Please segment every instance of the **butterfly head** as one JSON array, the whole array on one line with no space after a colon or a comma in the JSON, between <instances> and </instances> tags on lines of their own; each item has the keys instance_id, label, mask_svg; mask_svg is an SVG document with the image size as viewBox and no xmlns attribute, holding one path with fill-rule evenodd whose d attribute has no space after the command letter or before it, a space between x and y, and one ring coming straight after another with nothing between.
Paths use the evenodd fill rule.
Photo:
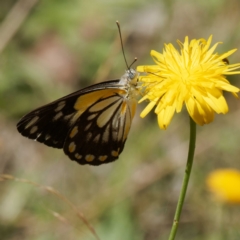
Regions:
<instances>
[{"instance_id":1,"label":"butterfly head","mask_svg":"<svg viewBox=\"0 0 240 240\"><path fill-rule=\"evenodd\" d=\"M133 69L128 69L126 72L128 76L131 81L133 80L137 80L139 75L139 73Z\"/></svg>"},{"instance_id":2,"label":"butterfly head","mask_svg":"<svg viewBox=\"0 0 240 240\"><path fill-rule=\"evenodd\" d=\"M130 85L132 87L136 87L138 83L138 81L139 73L133 69L129 68L131 69L126 70L125 74L122 76L119 83L125 85Z\"/></svg>"}]
</instances>

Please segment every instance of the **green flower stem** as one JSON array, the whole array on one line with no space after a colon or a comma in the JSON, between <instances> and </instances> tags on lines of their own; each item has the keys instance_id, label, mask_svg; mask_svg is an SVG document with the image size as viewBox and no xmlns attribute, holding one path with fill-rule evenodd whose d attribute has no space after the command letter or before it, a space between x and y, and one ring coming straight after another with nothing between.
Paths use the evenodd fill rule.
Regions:
<instances>
[{"instance_id":1,"label":"green flower stem","mask_svg":"<svg viewBox=\"0 0 240 240\"><path fill-rule=\"evenodd\" d=\"M173 224L171 230L170 235L168 240L174 240L175 238L178 227L178 225L180 218L185 197L191 172L194 156L195 147L196 137L196 123L190 118L190 135L189 146L188 157L186 166L185 173L183 181L181 190L178 201L177 206L175 213Z\"/></svg>"}]
</instances>

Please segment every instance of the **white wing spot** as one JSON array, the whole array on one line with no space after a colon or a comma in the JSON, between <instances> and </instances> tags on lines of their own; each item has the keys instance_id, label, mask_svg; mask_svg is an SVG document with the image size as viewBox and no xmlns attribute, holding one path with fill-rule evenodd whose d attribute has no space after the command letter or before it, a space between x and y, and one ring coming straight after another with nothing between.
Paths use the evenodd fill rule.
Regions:
<instances>
[{"instance_id":1,"label":"white wing spot","mask_svg":"<svg viewBox=\"0 0 240 240\"><path fill-rule=\"evenodd\" d=\"M115 102L117 102L119 100L119 96L112 96L114 97L104 99L97 103L92 106L89 110L91 112L97 112L102 110L102 109L107 107Z\"/></svg>"},{"instance_id":2,"label":"white wing spot","mask_svg":"<svg viewBox=\"0 0 240 240\"><path fill-rule=\"evenodd\" d=\"M54 116L53 121L55 121L62 117L63 115L63 113L61 112L59 112Z\"/></svg>"},{"instance_id":3,"label":"white wing spot","mask_svg":"<svg viewBox=\"0 0 240 240\"><path fill-rule=\"evenodd\" d=\"M99 128L101 128L105 126L111 119L113 115L113 114L118 107L120 106L121 102L117 101L119 102L114 103L114 104L103 111L102 112L98 117L97 120L97 124Z\"/></svg>"},{"instance_id":4,"label":"white wing spot","mask_svg":"<svg viewBox=\"0 0 240 240\"><path fill-rule=\"evenodd\" d=\"M35 133L38 129L38 127L37 126L33 126L30 131L30 135L31 134Z\"/></svg>"},{"instance_id":5,"label":"white wing spot","mask_svg":"<svg viewBox=\"0 0 240 240\"><path fill-rule=\"evenodd\" d=\"M96 112L96 114L92 114L89 116L88 116L87 120L91 120L95 118L97 114Z\"/></svg>"},{"instance_id":6,"label":"white wing spot","mask_svg":"<svg viewBox=\"0 0 240 240\"><path fill-rule=\"evenodd\" d=\"M71 137L69 138L73 138L78 132L78 128L76 125L72 130L69 136Z\"/></svg>"},{"instance_id":7,"label":"white wing spot","mask_svg":"<svg viewBox=\"0 0 240 240\"><path fill-rule=\"evenodd\" d=\"M113 157L117 157L119 155L118 151L114 151L114 149L111 153L111 154Z\"/></svg>"},{"instance_id":8,"label":"white wing spot","mask_svg":"<svg viewBox=\"0 0 240 240\"><path fill-rule=\"evenodd\" d=\"M72 116L76 113L72 113L68 115L66 115L64 116L64 120L68 121L71 117L72 119Z\"/></svg>"},{"instance_id":9,"label":"white wing spot","mask_svg":"<svg viewBox=\"0 0 240 240\"><path fill-rule=\"evenodd\" d=\"M73 142L72 141L69 145L68 149L70 153L74 152L76 148L76 144Z\"/></svg>"},{"instance_id":10,"label":"white wing spot","mask_svg":"<svg viewBox=\"0 0 240 240\"><path fill-rule=\"evenodd\" d=\"M61 111L65 106L65 104L66 106L65 101L61 101L60 103L59 101L57 108L56 107L54 111L57 112Z\"/></svg>"},{"instance_id":11,"label":"white wing spot","mask_svg":"<svg viewBox=\"0 0 240 240\"><path fill-rule=\"evenodd\" d=\"M113 127L112 132L112 137L114 141L117 141L117 137L118 133L117 129L114 129Z\"/></svg>"},{"instance_id":12,"label":"white wing spot","mask_svg":"<svg viewBox=\"0 0 240 240\"><path fill-rule=\"evenodd\" d=\"M80 160L82 157L82 155L81 155L77 153L76 152L75 157L76 159Z\"/></svg>"},{"instance_id":13,"label":"white wing spot","mask_svg":"<svg viewBox=\"0 0 240 240\"><path fill-rule=\"evenodd\" d=\"M85 160L88 162L92 162L94 160L95 156L91 154L89 154L85 156Z\"/></svg>"},{"instance_id":14,"label":"white wing spot","mask_svg":"<svg viewBox=\"0 0 240 240\"><path fill-rule=\"evenodd\" d=\"M38 134L36 139L37 139L43 134L41 133Z\"/></svg>"},{"instance_id":15,"label":"white wing spot","mask_svg":"<svg viewBox=\"0 0 240 240\"><path fill-rule=\"evenodd\" d=\"M84 131L86 131L91 127L92 123L89 123L84 129Z\"/></svg>"},{"instance_id":16,"label":"white wing spot","mask_svg":"<svg viewBox=\"0 0 240 240\"><path fill-rule=\"evenodd\" d=\"M25 126L25 129L29 128L31 126L35 123L36 123L39 118L40 117L36 116Z\"/></svg>"},{"instance_id":17,"label":"white wing spot","mask_svg":"<svg viewBox=\"0 0 240 240\"><path fill-rule=\"evenodd\" d=\"M105 161L108 157L107 155L102 155L104 156L100 156L97 158L101 161Z\"/></svg>"},{"instance_id":18,"label":"white wing spot","mask_svg":"<svg viewBox=\"0 0 240 240\"><path fill-rule=\"evenodd\" d=\"M51 137L48 133L45 137L45 140L47 140L51 138Z\"/></svg>"},{"instance_id":19,"label":"white wing spot","mask_svg":"<svg viewBox=\"0 0 240 240\"><path fill-rule=\"evenodd\" d=\"M89 131L86 136L86 140L89 141L91 139L92 135L91 131L90 133Z\"/></svg>"},{"instance_id":20,"label":"white wing spot","mask_svg":"<svg viewBox=\"0 0 240 240\"><path fill-rule=\"evenodd\" d=\"M100 139L100 136L102 135L99 134L92 140L96 143L98 143Z\"/></svg>"},{"instance_id":21,"label":"white wing spot","mask_svg":"<svg viewBox=\"0 0 240 240\"><path fill-rule=\"evenodd\" d=\"M108 123L108 125L103 133L102 138L102 142L108 142L109 140L110 125Z\"/></svg>"}]
</instances>

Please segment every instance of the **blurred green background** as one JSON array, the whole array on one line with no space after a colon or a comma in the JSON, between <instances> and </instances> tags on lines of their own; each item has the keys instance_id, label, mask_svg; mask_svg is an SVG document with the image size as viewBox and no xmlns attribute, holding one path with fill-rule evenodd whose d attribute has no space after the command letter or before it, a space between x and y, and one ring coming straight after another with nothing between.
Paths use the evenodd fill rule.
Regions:
<instances>
[{"instance_id":1,"label":"blurred green background","mask_svg":"<svg viewBox=\"0 0 240 240\"><path fill-rule=\"evenodd\" d=\"M160 130L157 124L156 117L153 113L140 120L139 113L146 104L139 105L125 148L118 161L97 167L81 166L69 160L61 150L52 149L23 137L18 133L15 126L20 117L35 108L88 85L101 81L119 78L126 68L121 51L119 36L115 22L118 19L121 25L126 54L129 64L138 56L137 65L153 63L149 54L151 49L162 51L164 43L172 43L176 46L176 39L183 41L187 34L190 38L207 38L213 33L213 42L224 42L216 49L220 53L235 48L240 48L240 0L183 1L178 0L164 1L122 0L108 1L94 0L90 1L76 0L69 1L63 0L9 0L0 2L0 173L8 174L54 188L74 204L93 227L101 240L144 240L167 239L169 233L184 172L188 146L189 122L186 110L175 116L167 131ZM211 240L240 239L240 206L232 206L222 205L214 200L206 187L205 179L210 172L218 168L240 168L240 116L239 101L229 94L225 94L229 104L229 115L217 115L212 124L197 128L198 134L194 166L177 236L177 240ZM57 196L44 189L26 183L1 179L0 184L0 239L27 240L96 239L82 221L76 216L76 212ZM240 62L240 50L229 58L230 63ZM239 76L233 76L228 79L239 87Z\"/></svg>"}]
</instances>

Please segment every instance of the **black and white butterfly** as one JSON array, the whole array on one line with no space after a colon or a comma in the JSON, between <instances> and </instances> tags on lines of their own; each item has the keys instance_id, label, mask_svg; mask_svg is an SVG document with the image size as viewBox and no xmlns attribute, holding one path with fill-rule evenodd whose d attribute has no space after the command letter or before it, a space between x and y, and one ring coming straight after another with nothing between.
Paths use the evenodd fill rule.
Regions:
<instances>
[{"instance_id":1,"label":"black and white butterfly","mask_svg":"<svg viewBox=\"0 0 240 240\"><path fill-rule=\"evenodd\" d=\"M129 68L126 72L120 79L108 81L96 84L80 90L41 107L27 114L18 122L17 129L22 135L55 148L62 148L65 153L71 159L76 161L81 164L98 165L116 160L122 151L129 132L136 108L136 97L138 94L138 72Z\"/></svg>"}]
</instances>

